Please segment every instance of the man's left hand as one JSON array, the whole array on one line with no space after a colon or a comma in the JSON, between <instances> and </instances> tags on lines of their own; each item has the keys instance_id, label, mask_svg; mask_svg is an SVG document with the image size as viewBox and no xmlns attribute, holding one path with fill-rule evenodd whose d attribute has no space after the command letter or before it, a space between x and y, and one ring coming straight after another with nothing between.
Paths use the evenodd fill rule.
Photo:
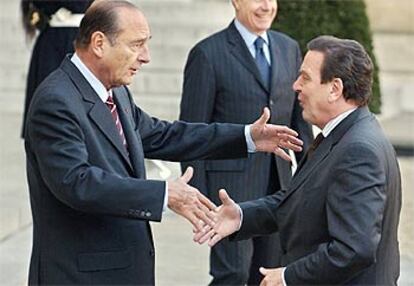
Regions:
<instances>
[{"instance_id":1,"label":"man's left hand","mask_svg":"<svg viewBox=\"0 0 414 286\"><path fill-rule=\"evenodd\" d=\"M260 118L251 125L250 129L251 135L256 147L257 151L274 153L280 157L288 161L292 161L290 157L282 148L289 149L296 152L300 152L302 149L303 141L297 138L298 134L297 132L291 129L286 126L270 124L267 124L267 122L270 118L270 110L266 107L263 112Z\"/></svg>"},{"instance_id":2,"label":"man's left hand","mask_svg":"<svg viewBox=\"0 0 414 286\"><path fill-rule=\"evenodd\" d=\"M259 271L264 277L260 284L260 286L283 286L283 280L282 276L283 268L268 268L260 267Z\"/></svg>"}]
</instances>

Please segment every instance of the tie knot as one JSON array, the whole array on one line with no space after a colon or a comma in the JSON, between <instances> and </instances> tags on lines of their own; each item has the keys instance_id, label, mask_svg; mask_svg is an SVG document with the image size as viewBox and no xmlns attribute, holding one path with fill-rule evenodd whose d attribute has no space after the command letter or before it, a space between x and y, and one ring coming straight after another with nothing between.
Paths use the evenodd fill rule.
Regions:
<instances>
[{"instance_id":1,"label":"tie knot","mask_svg":"<svg viewBox=\"0 0 414 286\"><path fill-rule=\"evenodd\" d=\"M254 43L256 50L260 50L262 49L265 42L263 38L261 37L257 37L257 38Z\"/></svg>"},{"instance_id":2,"label":"tie knot","mask_svg":"<svg viewBox=\"0 0 414 286\"><path fill-rule=\"evenodd\" d=\"M106 102L107 105L114 105L114 103L113 96L111 95L109 95Z\"/></svg>"},{"instance_id":3,"label":"tie knot","mask_svg":"<svg viewBox=\"0 0 414 286\"><path fill-rule=\"evenodd\" d=\"M310 148L310 149L315 150L319 145L324 138L323 134L322 133L321 131L314 140Z\"/></svg>"}]
</instances>

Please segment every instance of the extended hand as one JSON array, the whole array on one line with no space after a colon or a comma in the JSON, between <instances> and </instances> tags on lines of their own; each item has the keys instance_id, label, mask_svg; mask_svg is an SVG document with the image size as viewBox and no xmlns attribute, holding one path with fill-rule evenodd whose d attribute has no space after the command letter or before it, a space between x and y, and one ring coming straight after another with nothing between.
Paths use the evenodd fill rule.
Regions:
<instances>
[{"instance_id":1,"label":"extended hand","mask_svg":"<svg viewBox=\"0 0 414 286\"><path fill-rule=\"evenodd\" d=\"M260 286L283 286L283 281L282 274L283 268L277 268L267 269L263 267L260 267L259 271L264 277L260 284Z\"/></svg>"},{"instance_id":2,"label":"extended hand","mask_svg":"<svg viewBox=\"0 0 414 286\"><path fill-rule=\"evenodd\" d=\"M207 241L209 246L211 247L213 246L222 239L238 230L240 226L241 216L239 208L235 202L230 198L224 189L219 190L219 197L223 205L217 208L214 220L216 221L214 227L207 225L200 231L196 232L194 236L194 241L201 244Z\"/></svg>"},{"instance_id":3,"label":"extended hand","mask_svg":"<svg viewBox=\"0 0 414 286\"><path fill-rule=\"evenodd\" d=\"M193 167L188 167L183 175L179 178L173 181L168 181L168 207L175 212L191 222L195 229L202 230L205 224L212 226L214 223L212 219L214 218L212 214L216 207L210 200L203 195L195 188L187 184L193 175Z\"/></svg>"},{"instance_id":4,"label":"extended hand","mask_svg":"<svg viewBox=\"0 0 414 286\"><path fill-rule=\"evenodd\" d=\"M303 143L300 139L296 138L299 134L297 132L285 126L270 124L265 123L270 119L270 113L269 108L265 107L263 113L260 118L252 124L250 129L252 138L256 146L257 151L268 152L272 152L284 159L290 162L291 158L282 148L290 149L297 152L302 150Z\"/></svg>"}]
</instances>

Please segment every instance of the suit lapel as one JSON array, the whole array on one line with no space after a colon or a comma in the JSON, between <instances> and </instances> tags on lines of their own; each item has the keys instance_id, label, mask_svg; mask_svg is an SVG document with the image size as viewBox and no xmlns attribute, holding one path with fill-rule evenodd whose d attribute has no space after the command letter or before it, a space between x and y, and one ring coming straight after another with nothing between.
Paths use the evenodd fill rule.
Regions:
<instances>
[{"instance_id":1,"label":"suit lapel","mask_svg":"<svg viewBox=\"0 0 414 286\"><path fill-rule=\"evenodd\" d=\"M116 105L117 103L119 117L123 127L125 137L128 145L129 155L130 161L133 167L134 171L137 178L146 178L144 160L143 156L144 152L142 146L141 138L139 132L135 131L135 125L133 121L133 117L129 97L124 87L113 90L113 94Z\"/></svg>"},{"instance_id":2,"label":"suit lapel","mask_svg":"<svg viewBox=\"0 0 414 286\"><path fill-rule=\"evenodd\" d=\"M92 121L96 124L98 128L112 144L125 160L125 161L132 170L128 156L117 129L111 114L109 110L96 93L92 87L83 76L80 72L70 60L69 56L67 56L60 67L68 74L72 81L77 88L85 103L90 108L88 114Z\"/></svg>"},{"instance_id":3,"label":"suit lapel","mask_svg":"<svg viewBox=\"0 0 414 286\"><path fill-rule=\"evenodd\" d=\"M89 115L92 120L106 137L114 146L117 150L122 156L129 165L130 165L129 157L125 148L123 145L121 137L116 126L108 108L106 106L102 101L97 101L89 112ZM122 119L120 124L124 125L123 124Z\"/></svg>"},{"instance_id":4,"label":"suit lapel","mask_svg":"<svg viewBox=\"0 0 414 286\"><path fill-rule=\"evenodd\" d=\"M268 89L263 81L258 68L257 67L256 63L244 41L234 24L233 21L227 29L227 35L228 41L230 45L230 51L235 57L249 72L253 74L255 78L263 89L268 92Z\"/></svg>"},{"instance_id":5,"label":"suit lapel","mask_svg":"<svg viewBox=\"0 0 414 286\"><path fill-rule=\"evenodd\" d=\"M286 194L293 193L300 186L305 179L309 177L309 176L318 165L328 156L333 146L332 138L333 137L329 136L324 139L318 147L313 154L311 159L307 160L300 168L293 178L291 184L290 191Z\"/></svg>"},{"instance_id":6,"label":"suit lapel","mask_svg":"<svg viewBox=\"0 0 414 286\"><path fill-rule=\"evenodd\" d=\"M288 75L286 64L287 64L285 60L286 56L282 53L280 45L277 41L276 37L272 36L272 33L268 33L268 35L270 46L270 50L269 48L271 59L271 85L270 94L273 95L280 94L276 92L277 88L281 86L280 82ZM281 98L278 96L273 99L278 100Z\"/></svg>"},{"instance_id":7,"label":"suit lapel","mask_svg":"<svg viewBox=\"0 0 414 286\"><path fill-rule=\"evenodd\" d=\"M290 195L297 191L304 181L315 173L314 170L323 167L322 164L324 160L329 154L334 147L338 142L351 127L353 125L357 122L371 115L367 107L360 107L353 112L340 123L321 143L318 147L313 154L311 159L307 160L304 165L302 161L297 172L292 179L291 185L285 195L281 202L282 203L287 200Z\"/></svg>"}]
</instances>

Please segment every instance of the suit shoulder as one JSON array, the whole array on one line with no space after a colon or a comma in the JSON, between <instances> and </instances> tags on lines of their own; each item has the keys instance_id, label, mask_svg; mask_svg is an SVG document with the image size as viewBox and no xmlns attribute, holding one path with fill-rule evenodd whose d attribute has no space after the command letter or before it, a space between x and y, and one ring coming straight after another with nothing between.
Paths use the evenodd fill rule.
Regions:
<instances>
[{"instance_id":1,"label":"suit shoulder","mask_svg":"<svg viewBox=\"0 0 414 286\"><path fill-rule=\"evenodd\" d=\"M290 45L292 46L299 47L299 45L297 41L288 35L284 33L273 30L269 30L269 36L274 40L278 42L283 43L286 45Z\"/></svg>"},{"instance_id":2,"label":"suit shoulder","mask_svg":"<svg viewBox=\"0 0 414 286\"><path fill-rule=\"evenodd\" d=\"M68 88L68 84L71 84L69 78L65 72L64 72L59 68L58 68L47 76L44 81L40 84L35 93L38 97L46 97L51 94L52 94L57 97L64 96L65 92Z\"/></svg>"},{"instance_id":3,"label":"suit shoulder","mask_svg":"<svg viewBox=\"0 0 414 286\"><path fill-rule=\"evenodd\" d=\"M203 52L208 54L211 50L215 49L219 46L223 46L226 41L226 32L227 28L217 32L201 40L196 44L193 46L192 51L203 51Z\"/></svg>"},{"instance_id":4,"label":"suit shoulder","mask_svg":"<svg viewBox=\"0 0 414 286\"><path fill-rule=\"evenodd\" d=\"M359 120L345 133L341 141L343 148L353 150L357 147L362 150L370 150L376 153L381 154L386 150L391 150L392 146L374 115L370 114L370 115L363 118Z\"/></svg>"},{"instance_id":5,"label":"suit shoulder","mask_svg":"<svg viewBox=\"0 0 414 286\"><path fill-rule=\"evenodd\" d=\"M69 96L77 91L73 84L73 83L65 72L59 68L52 72L37 88L30 105L31 109L43 109L47 106L51 104L55 106L60 105L70 105L74 103L74 96Z\"/></svg>"}]
</instances>

